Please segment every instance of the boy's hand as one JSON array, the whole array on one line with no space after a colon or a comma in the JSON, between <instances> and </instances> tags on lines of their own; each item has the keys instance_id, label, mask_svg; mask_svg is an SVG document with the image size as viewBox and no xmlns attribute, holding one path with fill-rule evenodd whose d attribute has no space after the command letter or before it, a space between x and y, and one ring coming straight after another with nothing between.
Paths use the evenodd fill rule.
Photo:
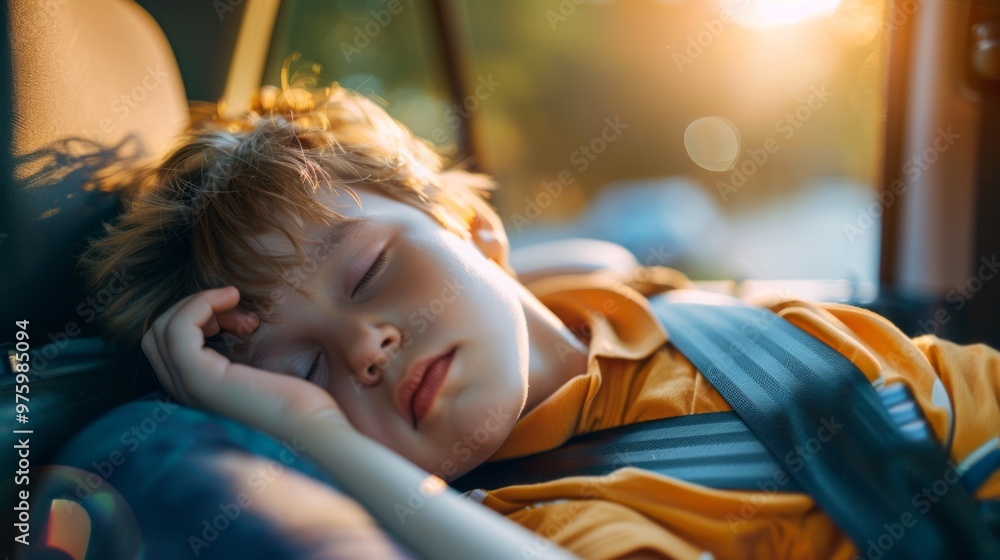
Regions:
<instances>
[{"instance_id":1,"label":"boy's hand","mask_svg":"<svg viewBox=\"0 0 1000 560\"><path fill-rule=\"evenodd\" d=\"M292 441L297 437L310 457L389 530L423 558L447 557L500 559L513 558L538 549L540 537L484 507L463 498L445 483L352 428L331 396L315 384L296 377L281 375L231 362L205 345L205 337L246 326L247 315L235 311L240 295L234 287L201 292L179 302L157 319L141 344L166 390L183 402L199 406L263 430L276 437ZM421 490L421 514L401 524L397 508L416 488ZM532 555L568 560L576 557L547 542L545 552ZM250 332L258 327L255 317Z\"/></svg>"},{"instance_id":2,"label":"boy's hand","mask_svg":"<svg viewBox=\"0 0 1000 560\"><path fill-rule=\"evenodd\" d=\"M159 380L168 392L182 403L199 407L237 420L282 438L296 437L308 425L319 420L350 426L330 394L314 384L301 378L269 372L241 364L235 364L217 352L205 346L205 338L216 335L223 330L253 332L259 325L259 319L253 314L237 314L235 308L241 296L235 286L204 291L181 300L158 318L144 336L141 345Z\"/></svg>"}]
</instances>

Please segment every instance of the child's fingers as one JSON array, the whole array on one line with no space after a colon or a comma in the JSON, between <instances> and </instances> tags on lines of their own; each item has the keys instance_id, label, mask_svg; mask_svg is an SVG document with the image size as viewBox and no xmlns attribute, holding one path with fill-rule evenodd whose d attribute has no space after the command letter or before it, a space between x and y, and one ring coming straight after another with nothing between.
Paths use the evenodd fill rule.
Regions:
<instances>
[{"instance_id":1,"label":"child's fingers","mask_svg":"<svg viewBox=\"0 0 1000 560\"><path fill-rule=\"evenodd\" d=\"M202 292L176 309L174 315L168 318L163 326L159 342L167 369L174 374L175 386L186 397L201 398L200 392L211 389L212 381L221 377L230 362L216 352L205 347L205 337L216 334L220 331L215 315L236 305L239 300L239 291L232 287Z\"/></svg>"},{"instance_id":2,"label":"child's fingers","mask_svg":"<svg viewBox=\"0 0 1000 560\"><path fill-rule=\"evenodd\" d=\"M222 330L219 324L217 317L213 314L208 320L202 327L203 337L207 338L208 337L214 336Z\"/></svg>"},{"instance_id":3,"label":"child's fingers","mask_svg":"<svg viewBox=\"0 0 1000 560\"><path fill-rule=\"evenodd\" d=\"M219 327L212 314L213 305L221 309L232 307L239 299L239 292L232 287L206 291L186 297L178 302L156 319L148 332L144 335L142 347L164 388L174 396L183 402L190 402L190 392L187 388L183 370L179 369L176 359L178 355L199 353L203 349L205 336L212 336L212 328L217 333ZM208 318L196 321L191 317L192 311L208 309ZM186 332L181 338L171 335L179 329Z\"/></svg>"},{"instance_id":4,"label":"child's fingers","mask_svg":"<svg viewBox=\"0 0 1000 560\"><path fill-rule=\"evenodd\" d=\"M220 332L220 326L218 315L232 312L239 301L241 296L237 288L231 286L222 288L204 291L194 296L198 303L193 302L179 307L173 321L180 321L185 324L197 319L197 323L201 328L205 337L214 336ZM206 309L210 310L206 317L205 313Z\"/></svg>"},{"instance_id":5,"label":"child's fingers","mask_svg":"<svg viewBox=\"0 0 1000 560\"><path fill-rule=\"evenodd\" d=\"M165 355L165 346L163 342L163 333L170 319L180 307L184 305L195 296L191 295L179 301L157 318L143 337L141 344L141 348L152 366L157 378L170 395L181 400L177 385L172 379L169 361Z\"/></svg>"},{"instance_id":6,"label":"child's fingers","mask_svg":"<svg viewBox=\"0 0 1000 560\"><path fill-rule=\"evenodd\" d=\"M240 364L233 364L224 356L205 346L205 337L217 333L220 328L241 331L240 327L255 329L259 326L260 318L251 312L234 310L240 296L235 287L202 292L177 304L155 322L154 326L144 339L144 348L164 386L182 402L195 405L244 422L271 433L284 434L318 418L332 414L346 422L338 406L329 393L304 380L261 370Z\"/></svg>"},{"instance_id":7,"label":"child's fingers","mask_svg":"<svg viewBox=\"0 0 1000 560\"><path fill-rule=\"evenodd\" d=\"M237 307L231 309L222 311L215 314L219 327L224 331L243 337L247 336L256 331L260 324L260 318L256 313Z\"/></svg>"},{"instance_id":8,"label":"child's fingers","mask_svg":"<svg viewBox=\"0 0 1000 560\"><path fill-rule=\"evenodd\" d=\"M156 329L157 340L161 347L166 352L168 361L185 352L196 352L204 347L205 339L218 333L220 329L216 314L230 309L238 303L240 295L236 288L229 287L203 291L180 302L157 321Z\"/></svg>"},{"instance_id":9,"label":"child's fingers","mask_svg":"<svg viewBox=\"0 0 1000 560\"><path fill-rule=\"evenodd\" d=\"M228 287L201 292L182 305L178 305L175 314L165 322L168 326L164 333L168 337L164 340L169 344L169 334L173 331L183 331L190 335L194 332L186 328L191 325L197 326L200 331L196 334L201 338L199 348L203 346L204 338L216 335L220 332L220 325L218 315L231 311L238 303L240 298L239 291L234 287Z\"/></svg>"}]
</instances>

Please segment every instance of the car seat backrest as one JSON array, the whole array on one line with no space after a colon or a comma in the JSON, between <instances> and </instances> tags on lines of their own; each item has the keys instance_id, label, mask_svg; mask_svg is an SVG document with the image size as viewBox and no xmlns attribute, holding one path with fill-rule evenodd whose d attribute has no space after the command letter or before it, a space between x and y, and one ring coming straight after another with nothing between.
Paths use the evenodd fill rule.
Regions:
<instances>
[{"instance_id":1,"label":"car seat backrest","mask_svg":"<svg viewBox=\"0 0 1000 560\"><path fill-rule=\"evenodd\" d=\"M177 64L167 41L154 20L134 2L122 0L10 0L3 5L4 42L0 47L0 98L5 109L0 116L0 141L5 142L0 161L0 286L3 296L0 338L11 341L14 320L29 320L33 346L94 334L95 315L107 294L85 294L74 271L87 237L118 212L118 196L84 188L95 171L113 161L130 156L154 157L163 153L188 124L188 108Z\"/></svg>"},{"instance_id":2,"label":"car seat backrest","mask_svg":"<svg viewBox=\"0 0 1000 560\"><path fill-rule=\"evenodd\" d=\"M94 172L127 156L158 157L188 125L188 108L176 61L156 22L134 2L122 0L8 0L0 17L0 142L0 258L0 414L13 422L24 389L30 388L30 412L15 427L31 429L31 467L53 463L59 449L94 418L155 388L149 376L137 375L137 352L122 352L108 346L97 334L96 315L109 293L87 293L75 271L77 258L85 247L86 238L119 212L118 195L84 189ZM17 326L14 321L29 320L30 366L28 384L13 375ZM0 494L8 495L13 479L0 484ZM13 526L8 524L0 532L6 543ZM0 463L8 473L14 470L5 458ZM3 444L14 445L9 429Z\"/></svg>"}]
</instances>

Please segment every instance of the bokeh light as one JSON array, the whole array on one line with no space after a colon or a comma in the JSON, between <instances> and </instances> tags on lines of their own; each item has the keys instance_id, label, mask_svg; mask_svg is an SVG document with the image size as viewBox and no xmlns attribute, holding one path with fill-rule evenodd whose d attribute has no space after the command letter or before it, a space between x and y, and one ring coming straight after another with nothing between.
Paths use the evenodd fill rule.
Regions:
<instances>
[{"instance_id":1,"label":"bokeh light","mask_svg":"<svg viewBox=\"0 0 1000 560\"><path fill-rule=\"evenodd\" d=\"M74 560L84 560L88 549L91 530L90 517L86 510L78 502L67 499L54 499L51 503L46 529L46 547L53 549L61 550Z\"/></svg>"},{"instance_id":2,"label":"bokeh light","mask_svg":"<svg viewBox=\"0 0 1000 560\"><path fill-rule=\"evenodd\" d=\"M146 556L138 522L131 508L118 491L102 477L95 473L68 466L57 466L49 465L42 469L43 485L35 503L42 504L46 514L40 540L33 544L34 549L29 557L52 557L44 554L53 551L59 551L74 560L80 560L97 558L108 560L140 560Z\"/></svg>"},{"instance_id":3,"label":"bokeh light","mask_svg":"<svg viewBox=\"0 0 1000 560\"><path fill-rule=\"evenodd\" d=\"M697 119L688 126L684 134L684 143L688 154L695 163L704 168L713 171L724 171L732 169L739 157L740 143L740 134L736 126L730 121L724 118L716 116L710 116Z\"/></svg>"}]
</instances>

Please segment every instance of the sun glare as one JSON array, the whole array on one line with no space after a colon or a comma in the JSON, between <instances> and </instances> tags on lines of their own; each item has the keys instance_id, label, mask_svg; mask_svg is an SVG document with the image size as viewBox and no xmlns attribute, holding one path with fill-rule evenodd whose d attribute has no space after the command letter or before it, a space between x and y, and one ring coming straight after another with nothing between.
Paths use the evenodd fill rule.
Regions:
<instances>
[{"instance_id":1,"label":"sun glare","mask_svg":"<svg viewBox=\"0 0 1000 560\"><path fill-rule=\"evenodd\" d=\"M731 13L735 21L749 28L764 29L794 24L813 18L830 15L841 5L842 0L721 0L722 6Z\"/></svg>"}]
</instances>

